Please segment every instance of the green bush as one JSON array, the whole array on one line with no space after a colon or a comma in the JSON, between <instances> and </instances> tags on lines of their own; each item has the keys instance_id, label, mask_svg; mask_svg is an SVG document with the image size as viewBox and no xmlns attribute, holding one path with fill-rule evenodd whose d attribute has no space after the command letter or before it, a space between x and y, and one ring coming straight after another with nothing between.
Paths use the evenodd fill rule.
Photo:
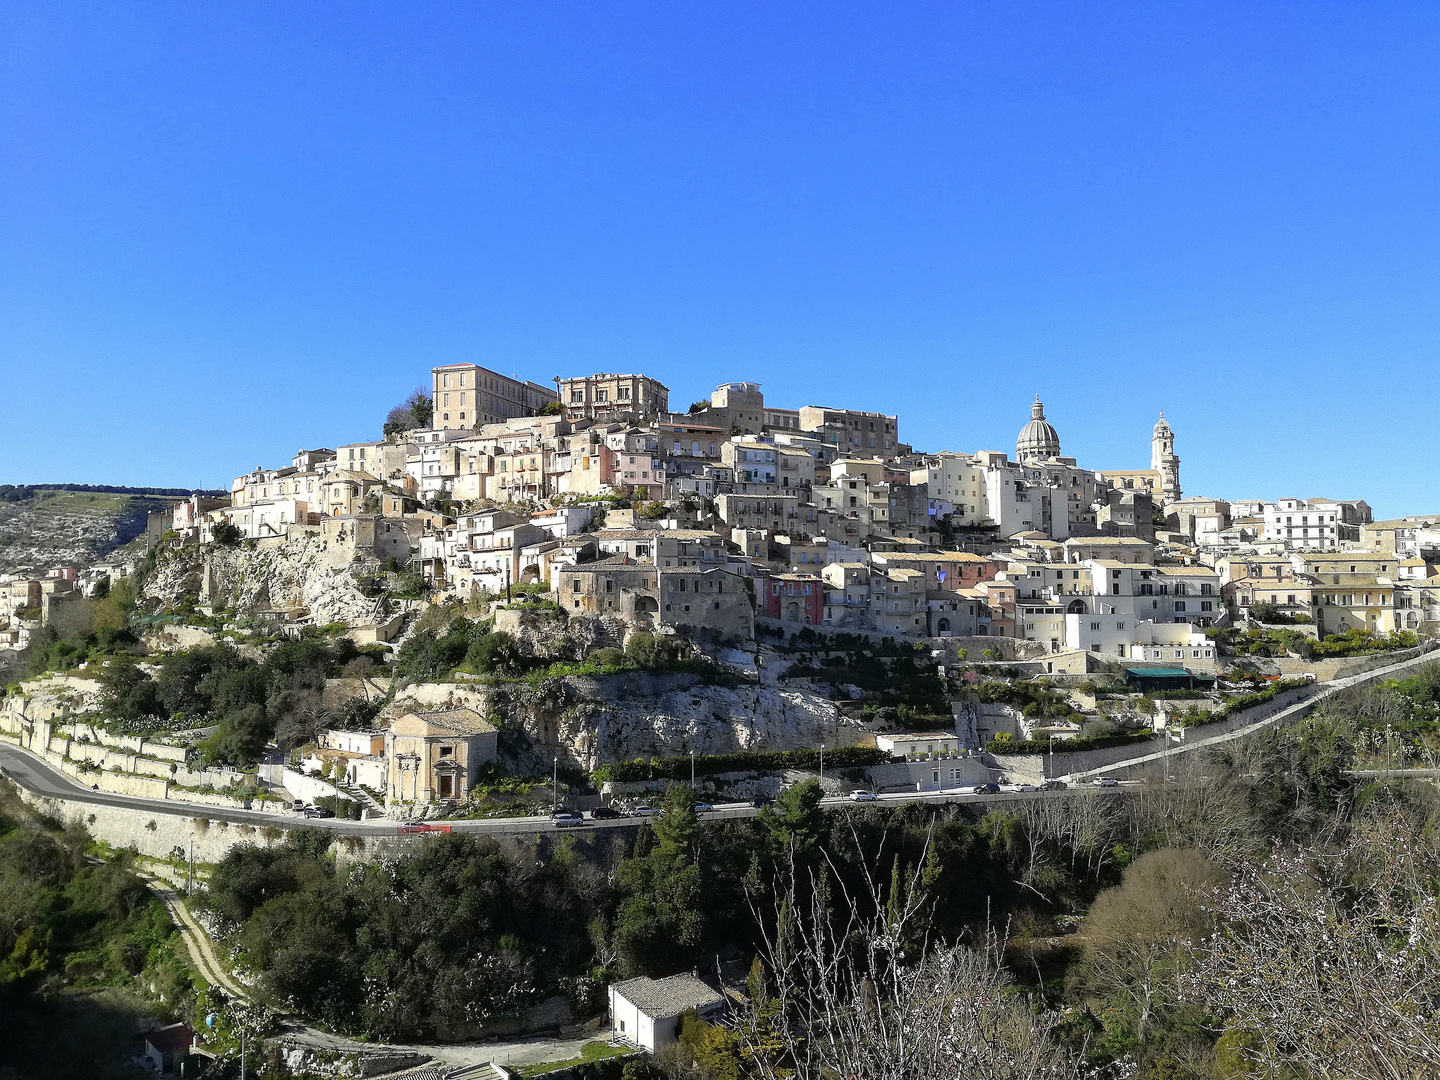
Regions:
<instances>
[{"instance_id":1,"label":"green bush","mask_svg":"<svg viewBox=\"0 0 1440 1080\"><path fill-rule=\"evenodd\" d=\"M1148 741L1154 737L1149 731L1130 734L1120 734L1061 740L1055 740L1053 748L1055 754L1070 753L1129 745ZM986 748L988 752L1008 754L1048 754L1051 750L1050 740L1016 740L1012 737L1003 739L998 736L988 742Z\"/></svg>"},{"instance_id":2,"label":"green bush","mask_svg":"<svg viewBox=\"0 0 1440 1080\"><path fill-rule=\"evenodd\" d=\"M694 768L697 776L746 771L779 771L785 769L815 769L819 766L820 751L807 749L788 751L740 751L724 754L696 755ZM691 757L675 757L639 759L599 766L592 775L595 782L630 782L667 779L688 780L691 774ZM855 768L887 763L893 759L889 752L869 747L846 747L824 752L826 769Z\"/></svg>"}]
</instances>

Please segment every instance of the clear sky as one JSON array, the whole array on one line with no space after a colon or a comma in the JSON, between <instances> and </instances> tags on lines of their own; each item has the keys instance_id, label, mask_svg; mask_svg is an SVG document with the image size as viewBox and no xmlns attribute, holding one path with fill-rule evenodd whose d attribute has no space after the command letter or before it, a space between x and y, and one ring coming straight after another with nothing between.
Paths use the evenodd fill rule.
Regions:
<instances>
[{"instance_id":1,"label":"clear sky","mask_svg":"<svg viewBox=\"0 0 1440 1080\"><path fill-rule=\"evenodd\" d=\"M902 437L920 449L1010 449L1038 391L1068 453L1092 468L1148 467L1149 431L1161 408L1175 427L1186 493L1233 497L1367 497L1382 515L1440 511L1434 415L1440 335L1440 6L1433 3L654 3L60 3L5 4L0 25L0 481L220 486L257 464L282 465L297 448L376 438L385 413L438 364L472 360L538 381L597 370L641 371L663 380L681 409L722 381L758 380L777 405L827 404L899 413Z\"/></svg>"}]
</instances>

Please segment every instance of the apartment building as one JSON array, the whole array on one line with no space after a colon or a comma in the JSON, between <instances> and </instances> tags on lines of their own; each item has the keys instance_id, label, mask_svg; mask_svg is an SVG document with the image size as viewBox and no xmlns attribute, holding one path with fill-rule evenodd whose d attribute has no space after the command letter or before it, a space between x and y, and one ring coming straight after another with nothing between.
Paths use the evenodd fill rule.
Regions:
<instances>
[{"instance_id":1,"label":"apartment building","mask_svg":"<svg viewBox=\"0 0 1440 1080\"><path fill-rule=\"evenodd\" d=\"M641 416L659 416L669 412L668 387L653 378L640 374L599 373L558 380L559 400L567 417L598 418L623 413L631 413Z\"/></svg>"},{"instance_id":2,"label":"apartment building","mask_svg":"<svg viewBox=\"0 0 1440 1080\"><path fill-rule=\"evenodd\" d=\"M432 427L442 429L473 429L519 417L534 416L546 405L557 400L556 390L531 382L512 378L476 364L455 364L432 368L433 388L433 412Z\"/></svg>"}]
</instances>

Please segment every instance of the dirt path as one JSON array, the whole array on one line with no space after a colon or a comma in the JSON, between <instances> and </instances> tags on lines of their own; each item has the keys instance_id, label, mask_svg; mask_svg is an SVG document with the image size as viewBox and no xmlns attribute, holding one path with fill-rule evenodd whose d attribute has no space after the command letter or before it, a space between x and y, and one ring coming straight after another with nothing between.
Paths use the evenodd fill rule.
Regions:
<instances>
[{"instance_id":1,"label":"dirt path","mask_svg":"<svg viewBox=\"0 0 1440 1080\"><path fill-rule=\"evenodd\" d=\"M150 888L159 898L179 928L187 950L195 966L203 978L237 999L248 1000L248 991L232 978L215 953L210 939L188 909L181 894L167 882L149 872L141 872Z\"/></svg>"}]
</instances>

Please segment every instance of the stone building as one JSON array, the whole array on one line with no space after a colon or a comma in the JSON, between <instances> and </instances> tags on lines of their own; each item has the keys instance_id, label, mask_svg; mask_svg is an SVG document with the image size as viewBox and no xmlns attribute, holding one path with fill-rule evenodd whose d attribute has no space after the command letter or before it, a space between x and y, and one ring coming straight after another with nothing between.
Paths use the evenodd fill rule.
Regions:
<instances>
[{"instance_id":1,"label":"stone building","mask_svg":"<svg viewBox=\"0 0 1440 1080\"><path fill-rule=\"evenodd\" d=\"M754 637L754 603L750 583L745 577L722 568L684 567L663 568L625 556L613 557L559 568L555 573L558 603L571 615L613 616L645 629L659 624L712 629L723 637Z\"/></svg>"},{"instance_id":2,"label":"stone building","mask_svg":"<svg viewBox=\"0 0 1440 1080\"><path fill-rule=\"evenodd\" d=\"M633 413L640 416L659 416L668 412L668 388L657 380L642 374L600 373L558 380L559 399L567 417L599 417L620 413Z\"/></svg>"},{"instance_id":3,"label":"stone building","mask_svg":"<svg viewBox=\"0 0 1440 1080\"><path fill-rule=\"evenodd\" d=\"M388 801L425 803L448 799L465 799L478 778L481 766L497 760L497 729L470 708L408 713L396 720L384 736Z\"/></svg>"}]
</instances>

